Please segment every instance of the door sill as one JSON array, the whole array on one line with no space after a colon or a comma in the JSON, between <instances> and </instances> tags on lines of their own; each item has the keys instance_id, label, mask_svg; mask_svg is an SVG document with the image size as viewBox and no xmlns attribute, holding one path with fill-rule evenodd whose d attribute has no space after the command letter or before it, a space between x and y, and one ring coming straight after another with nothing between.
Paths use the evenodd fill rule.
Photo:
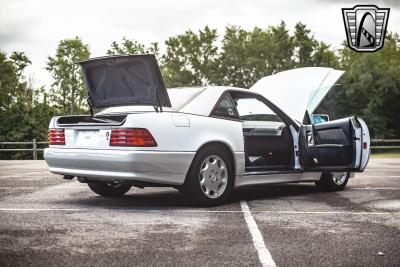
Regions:
<instances>
[{"instance_id":1,"label":"door sill","mask_svg":"<svg viewBox=\"0 0 400 267\"><path fill-rule=\"evenodd\" d=\"M269 175L280 174L295 173L299 173L303 172L300 170L296 170L292 169L290 170L277 170L259 171L245 171L244 176L257 175Z\"/></svg>"}]
</instances>

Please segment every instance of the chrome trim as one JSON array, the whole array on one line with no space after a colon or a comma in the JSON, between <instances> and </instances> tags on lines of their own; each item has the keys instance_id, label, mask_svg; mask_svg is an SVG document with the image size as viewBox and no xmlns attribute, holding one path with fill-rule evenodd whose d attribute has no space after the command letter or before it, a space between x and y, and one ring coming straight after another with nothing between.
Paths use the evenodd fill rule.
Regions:
<instances>
[{"instance_id":1,"label":"chrome trim","mask_svg":"<svg viewBox=\"0 0 400 267\"><path fill-rule=\"evenodd\" d=\"M341 186L346 180L348 176L348 173L346 172L333 172L331 173L332 177L332 180L336 185Z\"/></svg>"},{"instance_id":2,"label":"chrome trim","mask_svg":"<svg viewBox=\"0 0 400 267\"><path fill-rule=\"evenodd\" d=\"M236 182L235 187L245 186L247 185L268 184L280 183L293 182L297 182L299 181L301 176L301 172L294 172L290 173L286 172L287 173L280 173L264 175L255 175L249 174L241 176L237 176L236 178Z\"/></svg>"},{"instance_id":3,"label":"chrome trim","mask_svg":"<svg viewBox=\"0 0 400 267\"><path fill-rule=\"evenodd\" d=\"M298 173L303 173L299 170L288 170L286 171L254 171L246 172L245 171L244 176L255 175L268 175L281 174Z\"/></svg>"},{"instance_id":4,"label":"chrome trim","mask_svg":"<svg viewBox=\"0 0 400 267\"><path fill-rule=\"evenodd\" d=\"M301 169L299 157L299 135L300 131L296 131L296 130L291 124L290 126L290 130L292 135L294 152L294 161L295 165L294 168L297 169Z\"/></svg>"}]
</instances>

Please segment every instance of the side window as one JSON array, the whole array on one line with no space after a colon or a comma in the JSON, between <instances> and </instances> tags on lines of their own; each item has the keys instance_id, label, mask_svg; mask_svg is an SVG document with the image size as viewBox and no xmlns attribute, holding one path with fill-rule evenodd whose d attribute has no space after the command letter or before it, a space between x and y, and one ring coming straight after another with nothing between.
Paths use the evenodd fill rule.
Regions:
<instances>
[{"instance_id":1,"label":"side window","mask_svg":"<svg viewBox=\"0 0 400 267\"><path fill-rule=\"evenodd\" d=\"M212 116L230 119L237 119L237 116L235 110L234 104L228 94L225 94L225 95L220 101L217 105L212 114Z\"/></svg>"},{"instance_id":2,"label":"side window","mask_svg":"<svg viewBox=\"0 0 400 267\"><path fill-rule=\"evenodd\" d=\"M254 97L247 97L243 98L239 98L234 100L237 104L236 108L238 109L239 117L242 122L243 131L246 136L281 136L282 132L285 127L285 124L282 119L263 102Z\"/></svg>"},{"instance_id":3,"label":"side window","mask_svg":"<svg viewBox=\"0 0 400 267\"><path fill-rule=\"evenodd\" d=\"M237 105L236 107L239 114L240 119L244 121L262 121L279 122L283 122L279 116L274 112L266 105L262 102L256 98L240 98L236 100Z\"/></svg>"}]
</instances>

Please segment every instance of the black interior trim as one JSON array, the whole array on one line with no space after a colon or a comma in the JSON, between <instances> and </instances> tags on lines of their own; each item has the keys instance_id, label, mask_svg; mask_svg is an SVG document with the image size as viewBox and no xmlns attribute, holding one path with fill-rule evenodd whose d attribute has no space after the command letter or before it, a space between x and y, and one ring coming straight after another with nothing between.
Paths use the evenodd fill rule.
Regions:
<instances>
[{"instance_id":1,"label":"black interior trim","mask_svg":"<svg viewBox=\"0 0 400 267\"><path fill-rule=\"evenodd\" d=\"M300 139L299 143L300 147L300 162L304 169L308 171L329 170L338 170L351 169L354 165L355 148L354 143L354 130L351 121L352 118L345 118L337 120L313 125L302 125L300 133Z\"/></svg>"},{"instance_id":2,"label":"black interior trim","mask_svg":"<svg viewBox=\"0 0 400 267\"><path fill-rule=\"evenodd\" d=\"M222 100L227 96L231 101L233 105L234 103L234 102L231 96L228 91L224 91L226 92L222 93L213 107L212 111L210 113L210 117L221 118L219 119L236 120L241 121L239 117L239 115L236 109L235 107L234 109L234 113L235 111L236 118L232 117L227 117L216 115L215 112L219 105Z\"/></svg>"},{"instance_id":3,"label":"black interior trim","mask_svg":"<svg viewBox=\"0 0 400 267\"><path fill-rule=\"evenodd\" d=\"M108 126L117 126L122 125L125 121L127 116L128 115L125 114L121 115L102 115L93 117L89 115L76 115L64 116L58 117L56 122L58 126L62 127L75 126L94 126L92 125L101 126L105 125Z\"/></svg>"},{"instance_id":4,"label":"black interior trim","mask_svg":"<svg viewBox=\"0 0 400 267\"><path fill-rule=\"evenodd\" d=\"M339 172L337 171L344 172L346 171L351 172L363 172L363 170L355 169L351 167L347 166L321 166L317 167L308 167L304 169L308 172Z\"/></svg>"},{"instance_id":5,"label":"black interior trim","mask_svg":"<svg viewBox=\"0 0 400 267\"><path fill-rule=\"evenodd\" d=\"M294 169L289 165L272 165L270 166L250 166L245 168L245 171L256 171L258 172L263 171L280 170L289 170Z\"/></svg>"}]
</instances>

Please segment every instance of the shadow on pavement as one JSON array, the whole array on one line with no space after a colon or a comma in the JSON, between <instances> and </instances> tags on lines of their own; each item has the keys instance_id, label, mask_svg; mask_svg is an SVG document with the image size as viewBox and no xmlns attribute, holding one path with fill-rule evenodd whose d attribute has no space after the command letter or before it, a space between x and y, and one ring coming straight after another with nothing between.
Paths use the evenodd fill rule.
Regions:
<instances>
[{"instance_id":1,"label":"shadow on pavement","mask_svg":"<svg viewBox=\"0 0 400 267\"><path fill-rule=\"evenodd\" d=\"M108 208L172 208L200 208L185 200L176 189L168 188L152 189L132 189L125 196L114 198L110 198L98 196L91 192L90 195L86 194L82 195L82 192L78 192L71 195L68 199L58 200L57 204L68 204L78 206L78 208L85 207ZM232 205L243 199L248 200L262 200L275 199L287 197L314 194L318 194L318 192L312 184L282 184L280 185L262 185L245 187L234 190L225 204L218 208L227 207Z\"/></svg>"},{"instance_id":2,"label":"shadow on pavement","mask_svg":"<svg viewBox=\"0 0 400 267\"><path fill-rule=\"evenodd\" d=\"M306 195L313 194L318 194L319 192L313 184L309 183L310 184L288 184L266 185L258 185L248 186L234 190L230 196L229 201L237 202L242 199L249 200L264 200L281 198L286 197Z\"/></svg>"}]
</instances>

